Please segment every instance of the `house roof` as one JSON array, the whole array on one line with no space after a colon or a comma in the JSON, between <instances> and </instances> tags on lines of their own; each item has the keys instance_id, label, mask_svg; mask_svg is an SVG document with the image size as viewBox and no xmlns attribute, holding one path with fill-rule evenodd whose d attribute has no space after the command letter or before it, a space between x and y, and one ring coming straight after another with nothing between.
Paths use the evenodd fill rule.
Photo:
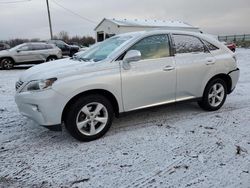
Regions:
<instances>
[{"instance_id":1,"label":"house roof","mask_svg":"<svg viewBox=\"0 0 250 188\"><path fill-rule=\"evenodd\" d=\"M105 18L96 26L95 30L106 20L111 22L119 26L130 27L173 27L190 28L198 28L191 25L187 23L180 21L161 20L154 20L144 19L146 20L138 19L133 19L135 20L129 19L109 19Z\"/></svg>"}]
</instances>

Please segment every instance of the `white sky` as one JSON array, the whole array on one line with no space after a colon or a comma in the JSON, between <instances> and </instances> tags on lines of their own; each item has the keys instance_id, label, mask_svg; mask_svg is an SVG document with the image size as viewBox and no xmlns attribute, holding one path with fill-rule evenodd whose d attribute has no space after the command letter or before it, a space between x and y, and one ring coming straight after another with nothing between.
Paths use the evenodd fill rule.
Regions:
<instances>
[{"instance_id":1,"label":"white sky","mask_svg":"<svg viewBox=\"0 0 250 188\"><path fill-rule=\"evenodd\" d=\"M192 25L200 27L204 31L215 35L222 34L250 34L250 0L173 0L88 0L49 0L50 4L53 29L54 35L63 30L67 31L71 36L76 35L89 35L94 36L94 28L104 17L109 18L146 19L173 20L179 20L187 22ZM32 0L28 2L20 3L3 3L19 0L0 0L0 40L4 39L19 38L38 38L45 39L49 38L49 31L46 4L46 0ZM54 1L80 15L94 21L94 24L90 22L86 21L55 4Z\"/></svg>"}]
</instances>

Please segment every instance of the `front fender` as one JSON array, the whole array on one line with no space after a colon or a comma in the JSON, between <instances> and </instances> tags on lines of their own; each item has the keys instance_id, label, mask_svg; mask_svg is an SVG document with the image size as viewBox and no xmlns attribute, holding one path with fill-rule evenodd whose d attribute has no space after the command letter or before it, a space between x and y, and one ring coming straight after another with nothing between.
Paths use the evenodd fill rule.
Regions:
<instances>
[{"instance_id":1,"label":"front fender","mask_svg":"<svg viewBox=\"0 0 250 188\"><path fill-rule=\"evenodd\" d=\"M65 96L66 100L65 99L66 103L65 102L64 106L74 97L84 92L86 92L92 90L98 90L96 89L108 91L113 94L117 101L119 108L120 112L124 111L122 100L121 88L120 71L118 67L118 69L114 68L115 69L110 69L102 71L94 72L86 74L73 76L59 80L53 85L53 89L61 94Z\"/></svg>"}]
</instances>

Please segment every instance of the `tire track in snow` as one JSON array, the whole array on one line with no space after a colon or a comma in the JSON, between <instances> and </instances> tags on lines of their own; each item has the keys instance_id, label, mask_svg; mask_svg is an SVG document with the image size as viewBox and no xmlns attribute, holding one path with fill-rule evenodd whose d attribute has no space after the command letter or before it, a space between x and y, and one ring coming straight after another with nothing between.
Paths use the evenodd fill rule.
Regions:
<instances>
[{"instance_id":1,"label":"tire track in snow","mask_svg":"<svg viewBox=\"0 0 250 188\"><path fill-rule=\"evenodd\" d=\"M130 184L129 185L125 185L124 188L137 187L143 187L143 188L150 184L152 182L153 182L156 177L161 177L171 172L171 170L173 170L175 166L179 166L183 164L186 164L191 161L195 159L187 155L185 155L180 158L180 159L175 160L174 162L170 164L165 168L161 169L151 173L152 174L146 174L148 175L139 178ZM214 151L218 148L217 146L209 147L205 147L201 144L198 144L192 152L199 153L203 153L201 154L207 155ZM206 151L207 152L202 152L202 151Z\"/></svg>"}]
</instances>

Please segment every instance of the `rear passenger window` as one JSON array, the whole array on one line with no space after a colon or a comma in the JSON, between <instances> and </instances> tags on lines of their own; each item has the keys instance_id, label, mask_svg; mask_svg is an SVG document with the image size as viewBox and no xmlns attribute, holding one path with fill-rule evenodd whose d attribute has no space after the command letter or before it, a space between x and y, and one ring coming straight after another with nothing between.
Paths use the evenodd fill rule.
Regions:
<instances>
[{"instance_id":1,"label":"rear passenger window","mask_svg":"<svg viewBox=\"0 0 250 188\"><path fill-rule=\"evenodd\" d=\"M172 36L175 44L176 53L181 54L179 53L184 53L201 52L205 52L205 49L203 44L199 38L193 36L187 35L182 35L176 34Z\"/></svg>"},{"instance_id":2,"label":"rear passenger window","mask_svg":"<svg viewBox=\"0 0 250 188\"><path fill-rule=\"evenodd\" d=\"M33 44L33 49L36 50L42 50L46 49L44 44Z\"/></svg>"},{"instance_id":3,"label":"rear passenger window","mask_svg":"<svg viewBox=\"0 0 250 188\"><path fill-rule=\"evenodd\" d=\"M53 46L48 44L46 45L46 49L53 49Z\"/></svg>"},{"instance_id":4,"label":"rear passenger window","mask_svg":"<svg viewBox=\"0 0 250 188\"><path fill-rule=\"evenodd\" d=\"M203 41L209 50L210 51L218 50L219 48L208 42L204 40Z\"/></svg>"},{"instance_id":5,"label":"rear passenger window","mask_svg":"<svg viewBox=\"0 0 250 188\"><path fill-rule=\"evenodd\" d=\"M170 56L170 53L169 40L167 35L156 35L154 36L150 36L143 39L130 48L129 50L137 50L141 52L142 58L143 59L151 59L162 58Z\"/></svg>"}]
</instances>

